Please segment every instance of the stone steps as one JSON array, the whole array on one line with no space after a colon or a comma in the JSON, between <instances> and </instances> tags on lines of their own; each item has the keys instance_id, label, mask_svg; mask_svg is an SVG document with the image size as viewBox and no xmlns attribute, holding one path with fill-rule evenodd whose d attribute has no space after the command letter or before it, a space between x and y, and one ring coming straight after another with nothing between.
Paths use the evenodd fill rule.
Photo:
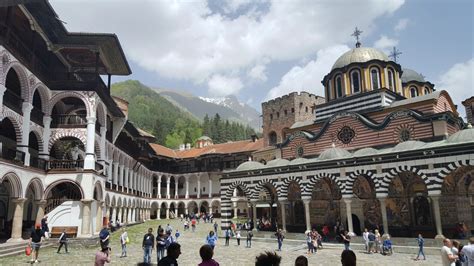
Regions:
<instances>
[{"instance_id":1,"label":"stone steps","mask_svg":"<svg viewBox=\"0 0 474 266\"><path fill-rule=\"evenodd\" d=\"M10 243L5 243L0 245L0 258L13 255L24 254L28 241L22 241L18 242ZM42 248L52 246L52 244L50 243L43 243L41 247Z\"/></svg>"}]
</instances>

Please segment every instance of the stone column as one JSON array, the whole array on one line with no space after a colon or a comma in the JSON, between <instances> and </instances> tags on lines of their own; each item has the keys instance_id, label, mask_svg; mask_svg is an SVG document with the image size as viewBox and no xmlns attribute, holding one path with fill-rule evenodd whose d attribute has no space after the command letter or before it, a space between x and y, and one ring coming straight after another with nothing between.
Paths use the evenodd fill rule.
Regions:
<instances>
[{"instance_id":1,"label":"stone column","mask_svg":"<svg viewBox=\"0 0 474 266\"><path fill-rule=\"evenodd\" d=\"M86 155L84 161L84 169L89 169L94 170L95 168L95 153L94 149L95 143L95 129L96 117L92 116L88 117L87 118L87 134L86 151Z\"/></svg>"},{"instance_id":2,"label":"stone column","mask_svg":"<svg viewBox=\"0 0 474 266\"><path fill-rule=\"evenodd\" d=\"M112 207L112 215L110 219L111 219L111 222L115 222L117 218L116 219L117 211L117 207Z\"/></svg>"},{"instance_id":3,"label":"stone column","mask_svg":"<svg viewBox=\"0 0 474 266\"><path fill-rule=\"evenodd\" d=\"M21 241L22 239L22 232L23 212L23 207L26 200L25 198L18 198L11 200L14 204L14 211L12 224L12 228L11 237L8 241Z\"/></svg>"},{"instance_id":4,"label":"stone column","mask_svg":"<svg viewBox=\"0 0 474 266\"><path fill-rule=\"evenodd\" d=\"M166 219L169 219L169 215L170 211L169 207L166 207Z\"/></svg>"},{"instance_id":5,"label":"stone column","mask_svg":"<svg viewBox=\"0 0 474 266\"><path fill-rule=\"evenodd\" d=\"M90 199L83 199L85 200L81 200L82 204L82 226L81 235L82 237L91 235L91 206L92 200Z\"/></svg>"},{"instance_id":6,"label":"stone column","mask_svg":"<svg viewBox=\"0 0 474 266\"><path fill-rule=\"evenodd\" d=\"M382 198L378 198L378 199L380 203L381 213L382 214L383 230L384 234L389 234L388 223L386 207L386 198L384 197Z\"/></svg>"},{"instance_id":7,"label":"stone column","mask_svg":"<svg viewBox=\"0 0 474 266\"><path fill-rule=\"evenodd\" d=\"M185 179L185 185L186 189L185 196L186 199L189 199L189 176L186 176Z\"/></svg>"},{"instance_id":8,"label":"stone column","mask_svg":"<svg viewBox=\"0 0 474 266\"><path fill-rule=\"evenodd\" d=\"M213 205L209 206L209 214L212 214L213 213L213 209L212 206ZM212 203L211 202L211 204L212 204Z\"/></svg>"},{"instance_id":9,"label":"stone column","mask_svg":"<svg viewBox=\"0 0 474 266\"><path fill-rule=\"evenodd\" d=\"M38 209L35 221L35 224L39 224L41 223L41 219L44 217L45 213L44 214L45 210L46 200L39 200L35 202L38 207Z\"/></svg>"},{"instance_id":10,"label":"stone column","mask_svg":"<svg viewBox=\"0 0 474 266\"><path fill-rule=\"evenodd\" d=\"M170 178L172 177L168 176L167 175L167 180L166 195L166 199L170 199Z\"/></svg>"},{"instance_id":11,"label":"stone column","mask_svg":"<svg viewBox=\"0 0 474 266\"><path fill-rule=\"evenodd\" d=\"M175 178L175 193L174 198L177 199L178 199L178 180L179 179Z\"/></svg>"},{"instance_id":12,"label":"stone column","mask_svg":"<svg viewBox=\"0 0 474 266\"><path fill-rule=\"evenodd\" d=\"M100 232L103 226L103 214L104 202L102 201L97 201L97 209L96 220L96 224L95 233Z\"/></svg>"},{"instance_id":13,"label":"stone column","mask_svg":"<svg viewBox=\"0 0 474 266\"><path fill-rule=\"evenodd\" d=\"M119 176L119 184L121 187L120 191L123 192L124 190L124 177L125 167L124 165L120 165Z\"/></svg>"},{"instance_id":14,"label":"stone column","mask_svg":"<svg viewBox=\"0 0 474 266\"><path fill-rule=\"evenodd\" d=\"M157 209L157 215L156 220L160 220L161 219L160 215L161 211L161 209L159 206Z\"/></svg>"},{"instance_id":15,"label":"stone column","mask_svg":"<svg viewBox=\"0 0 474 266\"><path fill-rule=\"evenodd\" d=\"M160 176L158 177L157 194L157 198L161 199L162 195L161 197L161 180L162 176Z\"/></svg>"},{"instance_id":16,"label":"stone column","mask_svg":"<svg viewBox=\"0 0 474 266\"><path fill-rule=\"evenodd\" d=\"M128 192L128 188L129 184L128 180L129 176L129 169L128 167L124 167L124 191Z\"/></svg>"},{"instance_id":17,"label":"stone column","mask_svg":"<svg viewBox=\"0 0 474 266\"><path fill-rule=\"evenodd\" d=\"M257 209L256 204L257 206L257 202L256 200L252 200L251 202L252 210L252 222L253 220L254 229L252 230L256 230L257 224Z\"/></svg>"},{"instance_id":18,"label":"stone column","mask_svg":"<svg viewBox=\"0 0 474 266\"><path fill-rule=\"evenodd\" d=\"M118 171L119 163L117 162L113 162L113 179L112 183L118 186Z\"/></svg>"},{"instance_id":19,"label":"stone column","mask_svg":"<svg viewBox=\"0 0 474 266\"><path fill-rule=\"evenodd\" d=\"M304 204L305 212L306 230L311 230L310 212L310 205L311 199L305 199L304 201L303 199Z\"/></svg>"},{"instance_id":20,"label":"stone column","mask_svg":"<svg viewBox=\"0 0 474 266\"><path fill-rule=\"evenodd\" d=\"M238 212L237 205L237 201L234 201L233 204L233 208L234 214L233 218L236 219L238 218Z\"/></svg>"},{"instance_id":21,"label":"stone column","mask_svg":"<svg viewBox=\"0 0 474 266\"><path fill-rule=\"evenodd\" d=\"M281 208L282 224L282 230L286 231L286 207L287 201L285 200L281 200L280 203Z\"/></svg>"},{"instance_id":22,"label":"stone column","mask_svg":"<svg viewBox=\"0 0 474 266\"><path fill-rule=\"evenodd\" d=\"M49 155L47 150L47 146L48 147L51 135L51 131L50 127L52 119L50 116L45 116L47 115L43 116L43 141L44 153L39 155L42 159L49 160Z\"/></svg>"},{"instance_id":23,"label":"stone column","mask_svg":"<svg viewBox=\"0 0 474 266\"><path fill-rule=\"evenodd\" d=\"M209 179L209 196L207 197L212 198L212 180L210 176Z\"/></svg>"},{"instance_id":24,"label":"stone column","mask_svg":"<svg viewBox=\"0 0 474 266\"><path fill-rule=\"evenodd\" d=\"M200 176L197 176L197 197L199 200L201 193L201 189Z\"/></svg>"},{"instance_id":25,"label":"stone column","mask_svg":"<svg viewBox=\"0 0 474 266\"><path fill-rule=\"evenodd\" d=\"M120 223L124 222L122 220L122 207L119 207L118 210L118 214L117 218L120 222Z\"/></svg>"},{"instance_id":26,"label":"stone column","mask_svg":"<svg viewBox=\"0 0 474 266\"><path fill-rule=\"evenodd\" d=\"M29 145L30 122L31 110L33 109L33 105L28 102L23 102L22 107L23 116L22 127L22 140L20 144L18 146L18 150L22 151L25 155L24 160L24 165L29 167L30 163L30 156L28 147Z\"/></svg>"},{"instance_id":27,"label":"stone column","mask_svg":"<svg viewBox=\"0 0 474 266\"><path fill-rule=\"evenodd\" d=\"M352 199L350 198L345 198L343 199L346 205L347 225L348 229L349 232L353 232L353 225L352 216L351 203Z\"/></svg>"},{"instance_id":28,"label":"stone column","mask_svg":"<svg viewBox=\"0 0 474 266\"><path fill-rule=\"evenodd\" d=\"M0 85L0 114L3 114L3 97L6 90L6 89L5 85L1 84Z\"/></svg>"},{"instance_id":29,"label":"stone column","mask_svg":"<svg viewBox=\"0 0 474 266\"><path fill-rule=\"evenodd\" d=\"M444 238L442 230L441 218L440 214L439 201L439 195L432 195L430 197L432 201L433 206L433 210L435 221L437 236L436 234L435 238L442 239Z\"/></svg>"}]
</instances>

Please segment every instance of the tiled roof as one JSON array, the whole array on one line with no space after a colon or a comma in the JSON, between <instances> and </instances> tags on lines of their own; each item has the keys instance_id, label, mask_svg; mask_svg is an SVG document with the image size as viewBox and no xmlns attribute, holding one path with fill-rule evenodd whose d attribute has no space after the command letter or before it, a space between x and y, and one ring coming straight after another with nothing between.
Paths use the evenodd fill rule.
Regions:
<instances>
[{"instance_id":1,"label":"tiled roof","mask_svg":"<svg viewBox=\"0 0 474 266\"><path fill-rule=\"evenodd\" d=\"M208 155L209 154L226 154L246 152L250 152L255 151L263 147L263 139L260 139L254 142L252 140L248 140L238 141L212 145L201 148L191 148L193 149L178 151L180 150L173 150L157 144L150 144L151 146L158 155L175 158L190 158Z\"/></svg>"}]
</instances>

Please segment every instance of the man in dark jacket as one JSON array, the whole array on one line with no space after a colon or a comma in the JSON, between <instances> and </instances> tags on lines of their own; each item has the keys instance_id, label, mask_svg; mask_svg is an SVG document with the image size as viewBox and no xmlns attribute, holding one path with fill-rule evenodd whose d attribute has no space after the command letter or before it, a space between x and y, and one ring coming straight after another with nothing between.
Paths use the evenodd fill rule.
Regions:
<instances>
[{"instance_id":1,"label":"man in dark jacket","mask_svg":"<svg viewBox=\"0 0 474 266\"><path fill-rule=\"evenodd\" d=\"M155 244L155 238L153 234L152 233L153 229L149 227L148 232L148 233L144 235L143 241L142 243L142 247L144 251L144 263L146 263L150 264L151 262L151 257L153 248Z\"/></svg>"},{"instance_id":2,"label":"man in dark jacket","mask_svg":"<svg viewBox=\"0 0 474 266\"><path fill-rule=\"evenodd\" d=\"M63 229L63 231L59 238L58 242L60 243L60 244L58 248L57 253L60 253L60 251L63 245L65 246L65 250L67 254L68 253L67 238L66 229Z\"/></svg>"},{"instance_id":3,"label":"man in dark jacket","mask_svg":"<svg viewBox=\"0 0 474 266\"><path fill-rule=\"evenodd\" d=\"M167 250L167 256L162 259L158 262L158 266L178 266L177 258L178 258L181 253L180 248L180 244L179 244L175 242L170 244Z\"/></svg>"}]
</instances>

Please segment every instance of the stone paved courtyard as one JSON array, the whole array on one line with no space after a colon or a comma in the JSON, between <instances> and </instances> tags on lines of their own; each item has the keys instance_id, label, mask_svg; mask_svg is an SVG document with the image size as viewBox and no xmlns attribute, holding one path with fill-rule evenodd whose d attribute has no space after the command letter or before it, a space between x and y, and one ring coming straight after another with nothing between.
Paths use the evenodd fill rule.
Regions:
<instances>
[{"instance_id":1,"label":"stone paved courtyard","mask_svg":"<svg viewBox=\"0 0 474 266\"><path fill-rule=\"evenodd\" d=\"M263 251L274 251L276 247L276 242L253 241L252 249L245 248L245 241L241 241L241 246L237 246L235 239L231 239L231 243L229 247L224 246L224 239L220 238L218 242L214 257L222 266L239 265L254 265L255 257ZM165 219L160 221L149 221L143 224L133 226L128 229L131 242L128 246L128 258L120 258L120 252L119 233L113 233L111 240L112 256L112 265L135 265L143 259L143 252L141 248L142 237L148 227L152 227L155 232L160 223L163 228L168 223ZM175 220L169 220L174 229L178 228L182 234L179 241L182 246L182 254L178 260L180 265L196 265L201 261L198 251L200 246L204 244L205 236L212 228L211 224L199 224L195 233L190 231L182 232L182 222ZM71 246L68 254L56 254L56 248L45 248L41 250L39 265L93 265L95 253L99 248L80 248ZM358 265L441 265L440 256L429 256L426 261L413 261L414 254L394 254L390 256L384 256L377 254L366 254L356 250ZM310 265L340 265L340 254L342 250L342 245L319 250L317 254L309 256ZM278 253L282 258L282 265L294 265L295 258L300 255L306 255L304 243L288 245L284 243L283 251ZM29 258L23 255L0 259L0 265L28 265ZM156 264L156 254L154 250L152 263Z\"/></svg>"}]
</instances>

